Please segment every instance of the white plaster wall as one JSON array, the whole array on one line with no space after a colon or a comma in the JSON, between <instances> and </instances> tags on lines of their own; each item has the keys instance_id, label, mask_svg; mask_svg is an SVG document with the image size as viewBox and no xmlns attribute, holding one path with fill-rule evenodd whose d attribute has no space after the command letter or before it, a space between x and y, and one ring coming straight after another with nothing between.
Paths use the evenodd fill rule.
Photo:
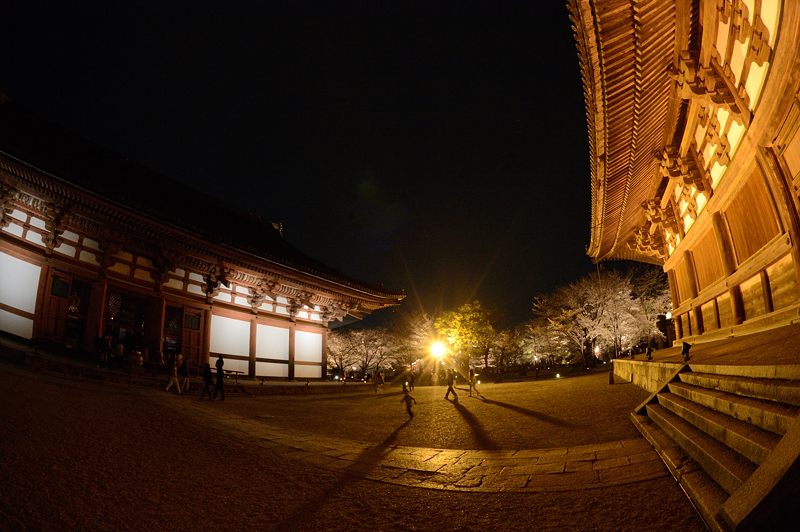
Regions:
<instances>
[{"instance_id":1,"label":"white plaster wall","mask_svg":"<svg viewBox=\"0 0 800 532\"><path fill-rule=\"evenodd\" d=\"M287 378L289 366L288 364L262 362L256 361L256 376L277 377Z\"/></svg>"},{"instance_id":2,"label":"white plaster wall","mask_svg":"<svg viewBox=\"0 0 800 532\"><path fill-rule=\"evenodd\" d=\"M4 310L0 310L0 330L10 333L23 338L30 339L32 338L33 320L8 312Z\"/></svg>"},{"instance_id":3,"label":"white plaster wall","mask_svg":"<svg viewBox=\"0 0 800 532\"><path fill-rule=\"evenodd\" d=\"M249 356L250 322L212 315L211 322L210 345L210 352L215 353ZM226 363L226 369L237 369L227 367L227 360Z\"/></svg>"},{"instance_id":4,"label":"white plaster wall","mask_svg":"<svg viewBox=\"0 0 800 532\"><path fill-rule=\"evenodd\" d=\"M315 366L295 365L295 378L321 378L321 366Z\"/></svg>"},{"instance_id":5,"label":"white plaster wall","mask_svg":"<svg viewBox=\"0 0 800 532\"><path fill-rule=\"evenodd\" d=\"M289 356L289 329L271 326L262 324L258 324L256 337L256 356L259 358L266 358L288 360Z\"/></svg>"},{"instance_id":6,"label":"white plaster wall","mask_svg":"<svg viewBox=\"0 0 800 532\"><path fill-rule=\"evenodd\" d=\"M0 302L11 307L34 314L41 268L39 265L32 264L7 254L0 252Z\"/></svg>"},{"instance_id":7,"label":"white plaster wall","mask_svg":"<svg viewBox=\"0 0 800 532\"><path fill-rule=\"evenodd\" d=\"M322 362L322 334L303 331L295 331L295 360L307 362Z\"/></svg>"}]
</instances>

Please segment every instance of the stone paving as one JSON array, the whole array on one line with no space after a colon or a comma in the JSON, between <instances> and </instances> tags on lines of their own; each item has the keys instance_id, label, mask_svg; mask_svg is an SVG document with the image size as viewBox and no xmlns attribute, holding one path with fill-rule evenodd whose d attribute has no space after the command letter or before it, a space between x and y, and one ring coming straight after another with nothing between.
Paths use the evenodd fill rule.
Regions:
<instances>
[{"instance_id":1,"label":"stone paving","mask_svg":"<svg viewBox=\"0 0 800 532\"><path fill-rule=\"evenodd\" d=\"M161 396L160 402L185 414L205 418L209 423L230 435L281 455L329 470L342 471L367 479L399 485L443 490L483 492L535 492L591 489L636 482L667 476L668 471L650 444L642 438L635 438L561 448L493 451L483 450L460 450L401 446L392 444L407 421L379 444L369 443L270 426L269 419L252 419L209 407L207 403L181 401L174 396Z\"/></svg>"}]
</instances>

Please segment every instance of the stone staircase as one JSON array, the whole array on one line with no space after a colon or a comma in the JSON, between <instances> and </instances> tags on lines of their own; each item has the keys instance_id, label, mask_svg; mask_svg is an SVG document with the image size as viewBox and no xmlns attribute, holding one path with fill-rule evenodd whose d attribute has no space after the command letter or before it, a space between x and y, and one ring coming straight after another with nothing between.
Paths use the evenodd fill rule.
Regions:
<instances>
[{"instance_id":1,"label":"stone staircase","mask_svg":"<svg viewBox=\"0 0 800 532\"><path fill-rule=\"evenodd\" d=\"M750 528L767 524L782 525L787 513L794 516L800 515L796 509L790 509L787 492L796 492L800 475L800 422L800 366L733 366L686 364L679 367L665 385L637 408L632 415L633 423L654 446L675 478L680 484L711 530L730 530Z\"/></svg>"}]
</instances>

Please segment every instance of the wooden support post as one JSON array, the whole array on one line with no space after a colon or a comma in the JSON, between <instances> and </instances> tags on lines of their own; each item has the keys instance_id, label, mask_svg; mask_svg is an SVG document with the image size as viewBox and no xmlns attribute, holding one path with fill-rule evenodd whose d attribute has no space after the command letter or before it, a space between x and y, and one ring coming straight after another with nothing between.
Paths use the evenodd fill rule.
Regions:
<instances>
[{"instance_id":1,"label":"wooden support post","mask_svg":"<svg viewBox=\"0 0 800 532\"><path fill-rule=\"evenodd\" d=\"M295 339L296 327L293 323L290 329L289 339L288 370L288 380L294 380L295 374Z\"/></svg>"},{"instance_id":2,"label":"wooden support post","mask_svg":"<svg viewBox=\"0 0 800 532\"><path fill-rule=\"evenodd\" d=\"M254 377L256 373L256 364L257 320L254 316L250 321L249 355L248 374L250 377Z\"/></svg>"}]
</instances>

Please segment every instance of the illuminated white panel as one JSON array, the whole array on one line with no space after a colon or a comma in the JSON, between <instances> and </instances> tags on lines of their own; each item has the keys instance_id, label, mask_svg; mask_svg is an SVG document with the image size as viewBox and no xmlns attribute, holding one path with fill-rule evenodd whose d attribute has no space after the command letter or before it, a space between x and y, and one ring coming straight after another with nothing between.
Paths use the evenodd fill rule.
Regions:
<instances>
[{"instance_id":1,"label":"illuminated white panel","mask_svg":"<svg viewBox=\"0 0 800 532\"><path fill-rule=\"evenodd\" d=\"M683 198L682 197L679 203L679 212L682 216L684 214L688 206L688 202Z\"/></svg>"},{"instance_id":2,"label":"illuminated white panel","mask_svg":"<svg viewBox=\"0 0 800 532\"><path fill-rule=\"evenodd\" d=\"M715 153L716 149L716 144L708 143L703 151L703 155L705 164L708 165L711 161L711 156Z\"/></svg>"},{"instance_id":3,"label":"illuminated white panel","mask_svg":"<svg viewBox=\"0 0 800 532\"><path fill-rule=\"evenodd\" d=\"M185 276L185 270L180 268L176 268L170 272L173 275L177 277L182 278Z\"/></svg>"},{"instance_id":4,"label":"illuminated white panel","mask_svg":"<svg viewBox=\"0 0 800 532\"><path fill-rule=\"evenodd\" d=\"M92 264L99 265L99 263L94 253L88 251L82 250L80 253L79 260Z\"/></svg>"},{"instance_id":5,"label":"illuminated white panel","mask_svg":"<svg viewBox=\"0 0 800 532\"><path fill-rule=\"evenodd\" d=\"M748 37L743 44L736 40L734 40L730 66L735 78L736 84L740 82L744 61L748 50L750 38Z\"/></svg>"},{"instance_id":6,"label":"illuminated white panel","mask_svg":"<svg viewBox=\"0 0 800 532\"><path fill-rule=\"evenodd\" d=\"M320 315L317 313L311 313L310 319L320 321L321 319Z\"/></svg>"},{"instance_id":7,"label":"illuminated white panel","mask_svg":"<svg viewBox=\"0 0 800 532\"><path fill-rule=\"evenodd\" d=\"M727 166L720 165L718 162L715 162L710 171L712 184L712 188L715 189L723 176L727 168Z\"/></svg>"},{"instance_id":8,"label":"illuminated white panel","mask_svg":"<svg viewBox=\"0 0 800 532\"><path fill-rule=\"evenodd\" d=\"M189 279L201 282L205 282L204 281L203 277L199 274L192 272L190 272L189 275Z\"/></svg>"},{"instance_id":9,"label":"illuminated white panel","mask_svg":"<svg viewBox=\"0 0 800 532\"><path fill-rule=\"evenodd\" d=\"M108 269L110 271L115 272L124 275L130 275L130 266L124 263L116 263Z\"/></svg>"},{"instance_id":10,"label":"illuminated white panel","mask_svg":"<svg viewBox=\"0 0 800 532\"><path fill-rule=\"evenodd\" d=\"M273 311L273 304L263 303L262 304L259 308L266 311L271 312Z\"/></svg>"},{"instance_id":11,"label":"illuminated white panel","mask_svg":"<svg viewBox=\"0 0 800 532\"><path fill-rule=\"evenodd\" d=\"M245 305L245 306L249 305L247 298L238 296L236 297L235 298L235 303L241 305Z\"/></svg>"},{"instance_id":12,"label":"illuminated white panel","mask_svg":"<svg viewBox=\"0 0 800 532\"><path fill-rule=\"evenodd\" d=\"M278 297L277 298L277 303L286 304L288 304L288 300L284 297L280 296Z\"/></svg>"},{"instance_id":13,"label":"illuminated white panel","mask_svg":"<svg viewBox=\"0 0 800 532\"><path fill-rule=\"evenodd\" d=\"M747 93L750 97L750 101L749 105L751 110L755 109L762 90L767 71L769 67L769 63L765 61L761 67L754 62L751 65L745 85Z\"/></svg>"},{"instance_id":14,"label":"illuminated white panel","mask_svg":"<svg viewBox=\"0 0 800 532\"><path fill-rule=\"evenodd\" d=\"M322 334L303 331L295 331L295 360L309 362L322 362Z\"/></svg>"},{"instance_id":15,"label":"illuminated white panel","mask_svg":"<svg viewBox=\"0 0 800 532\"><path fill-rule=\"evenodd\" d=\"M62 243L59 247L54 250L57 252L63 254L70 257L74 257L76 252L76 248L66 243Z\"/></svg>"},{"instance_id":16,"label":"illuminated white panel","mask_svg":"<svg viewBox=\"0 0 800 532\"><path fill-rule=\"evenodd\" d=\"M289 371L289 365L287 364L263 362L257 361L256 364L256 375L259 376L288 378Z\"/></svg>"},{"instance_id":17,"label":"illuminated white panel","mask_svg":"<svg viewBox=\"0 0 800 532\"><path fill-rule=\"evenodd\" d=\"M41 267L19 259L5 253L0 252L0 270L2 274L0 278L0 303L30 313L34 313L39 282Z\"/></svg>"},{"instance_id":18,"label":"illuminated white panel","mask_svg":"<svg viewBox=\"0 0 800 532\"><path fill-rule=\"evenodd\" d=\"M99 243L96 241L92 239L84 237L82 244L85 247L96 250L100 251Z\"/></svg>"},{"instance_id":19,"label":"illuminated white panel","mask_svg":"<svg viewBox=\"0 0 800 532\"><path fill-rule=\"evenodd\" d=\"M139 268L134 271L134 278L151 282L155 282L154 281L150 272L150 271Z\"/></svg>"},{"instance_id":20,"label":"illuminated white panel","mask_svg":"<svg viewBox=\"0 0 800 532\"><path fill-rule=\"evenodd\" d=\"M716 48L719 54L720 58L720 63L723 67L725 64L725 60L726 56L727 46L729 31L729 25L718 19L718 24L716 44Z\"/></svg>"},{"instance_id":21,"label":"illuminated white panel","mask_svg":"<svg viewBox=\"0 0 800 532\"><path fill-rule=\"evenodd\" d=\"M721 106L717 108L716 116L719 123L719 131L724 133L727 123L729 116L730 118L730 113L723 107Z\"/></svg>"},{"instance_id":22,"label":"illuminated white panel","mask_svg":"<svg viewBox=\"0 0 800 532\"><path fill-rule=\"evenodd\" d=\"M23 222L27 222L27 214L17 209L14 209L11 213L11 217L15 218Z\"/></svg>"},{"instance_id":23,"label":"illuminated white panel","mask_svg":"<svg viewBox=\"0 0 800 532\"><path fill-rule=\"evenodd\" d=\"M216 353L247 356L249 355L250 332L250 322L212 315L211 322L210 347L210 351ZM233 368L228 368L226 360L226 369L235 369Z\"/></svg>"},{"instance_id":24,"label":"illuminated white panel","mask_svg":"<svg viewBox=\"0 0 800 532\"><path fill-rule=\"evenodd\" d=\"M684 216L683 221L684 219L685 232L689 231L694 222L694 220L690 214L688 214Z\"/></svg>"},{"instance_id":25,"label":"illuminated white panel","mask_svg":"<svg viewBox=\"0 0 800 532\"><path fill-rule=\"evenodd\" d=\"M170 277L165 284L165 286L181 290L183 289L183 281L178 279L171 278Z\"/></svg>"},{"instance_id":26,"label":"illuminated white panel","mask_svg":"<svg viewBox=\"0 0 800 532\"><path fill-rule=\"evenodd\" d=\"M0 310L0 330L7 332L26 339L32 339L33 320L16 315L1 309Z\"/></svg>"},{"instance_id":27,"label":"illuminated white panel","mask_svg":"<svg viewBox=\"0 0 800 532\"><path fill-rule=\"evenodd\" d=\"M18 237L21 237L23 233L23 227L14 223L10 223L7 227L3 228L3 232L4 231Z\"/></svg>"},{"instance_id":28,"label":"illuminated white panel","mask_svg":"<svg viewBox=\"0 0 800 532\"><path fill-rule=\"evenodd\" d=\"M236 286L236 292L242 294L249 295L249 293L250 293L248 288L243 286Z\"/></svg>"},{"instance_id":29,"label":"illuminated white panel","mask_svg":"<svg viewBox=\"0 0 800 532\"><path fill-rule=\"evenodd\" d=\"M259 358L265 358L285 360L289 360L289 329L260 324L258 323L256 337L256 356Z\"/></svg>"},{"instance_id":30,"label":"illuminated white panel","mask_svg":"<svg viewBox=\"0 0 800 532\"><path fill-rule=\"evenodd\" d=\"M736 120L731 121L730 129L726 135L729 143L729 150L730 156L732 159L740 144L740 142L745 132L745 127Z\"/></svg>"},{"instance_id":31,"label":"illuminated white panel","mask_svg":"<svg viewBox=\"0 0 800 532\"><path fill-rule=\"evenodd\" d=\"M231 302L231 293L221 292L215 296L214 299L221 301L227 302Z\"/></svg>"},{"instance_id":32,"label":"illuminated white panel","mask_svg":"<svg viewBox=\"0 0 800 532\"><path fill-rule=\"evenodd\" d=\"M700 149L704 141L706 132L706 127L702 126L698 126L695 131L695 140L696 146Z\"/></svg>"},{"instance_id":33,"label":"illuminated white panel","mask_svg":"<svg viewBox=\"0 0 800 532\"><path fill-rule=\"evenodd\" d=\"M313 310L318 311L322 310L320 306L318 305L314 305L314 306Z\"/></svg>"},{"instance_id":34,"label":"illuminated white panel","mask_svg":"<svg viewBox=\"0 0 800 532\"><path fill-rule=\"evenodd\" d=\"M61 235L63 239L73 242L78 242L79 238L79 235L73 232L69 231L64 231Z\"/></svg>"},{"instance_id":35,"label":"illuminated white panel","mask_svg":"<svg viewBox=\"0 0 800 532\"><path fill-rule=\"evenodd\" d=\"M202 289L199 285L193 284L189 284L187 287L187 291L193 293L197 294L204 295L204 293Z\"/></svg>"},{"instance_id":36,"label":"illuminated white panel","mask_svg":"<svg viewBox=\"0 0 800 532\"><path fill-rule=\"evenodd\" d=\"M300 311L299 313L298 311L298 317L302 319L308 319L308 312L304 311Z\"/></svg>"},{"instance_id":37,"label":"illuminated white panel","mask_svg":"<svg viewBox=\"0 0 800 532\"><path fill-rule=\"evenodd\" d=\"M42 237L39 233L29 230L27 233L25 239L35 244L42 246L44 246L44 241L43 243Z\"/></svg>"},{"instance_id":38,"label":"illuminated white panel","mask_svg":"<svg viewBox=\"0 0 800 532\"><path fill-rule=\"evenodd\" d=\"M707 203L707 199L705 194L704 193L700 193L696 196L697 212L698 214L701 213Z\"/></svg>"},{"instance_id":39,"label":"illuminated white panel","mask_svg":"<svg viewBox=\"0 0 800 532\"><path fill-rule=\"evenodd\" d=\"M770 47L774 47L778 26L779 17L781 6L781 0L762 0L761 5L760 17L769 31L769 43Z\"/></svg>"},{"instance_id":40,"label":"illuminated white panel","mask_svg":"<svg viewBox=\"0 0 800 532\"><path fill-rule=\"evenodd\" d=\"M277 307L276 305L275 310L275 312L279 314L287 315L289 314L288 310L284 307Z\"/></svg>"},{"instance_id":41,"label":"illuminated white panel","mask_svg":"<svg viewBox=\"0 0 800 532\"><path fill-rule=\"evenodd\" d=\"M152 268L153 267L153 263L149 258L140 256L136 259L136 264Z\"/></svg>"},{"instance_id":42,"label":"illuminated white panel","mask_svg":"<svg viewBox=\"0 0 800 532\"><path fill-rule=\"evenodd\" d=\"M45 229L46 225L45 221L39 218L32 216L30 217L29 223L31 226L36 227L40 229Z\"/></svg>"},{"instance_id":43,"label":"illuminated white panel","mask_svg":"<svg viewBox=\"0 0 800 532\"><path fill-rule=\"evenodd\" d=\"M122 250L114 254L114 256L124 261L128 262L132 262L133 260L133 255L129 252Z\"/></svg>"},{"instance_id":44,"label":"illuminated white panel","mask_svg":"<svg viewBox=\"0 0 800 532\"><path fill-rule=\"evenodd\" d=\"M243 375L249 375L249 361L247 360L224 358L224 364L223 369L225 370L242 372ZM209 362L212 367L212 374L216 374L215 364L218 357L215 353L211 353Z\"/></svg>"},{"instance_id":45,"label":"illuminated white panel","mask_svg":"<svg viewBox=\"0 0 800 532\"><path fill-rule=\"evenodd\" d=\"M321 366L315 366L295 365L295 369L294 374L295 378L321 378Z\"/></svg>"}]
</instances>

